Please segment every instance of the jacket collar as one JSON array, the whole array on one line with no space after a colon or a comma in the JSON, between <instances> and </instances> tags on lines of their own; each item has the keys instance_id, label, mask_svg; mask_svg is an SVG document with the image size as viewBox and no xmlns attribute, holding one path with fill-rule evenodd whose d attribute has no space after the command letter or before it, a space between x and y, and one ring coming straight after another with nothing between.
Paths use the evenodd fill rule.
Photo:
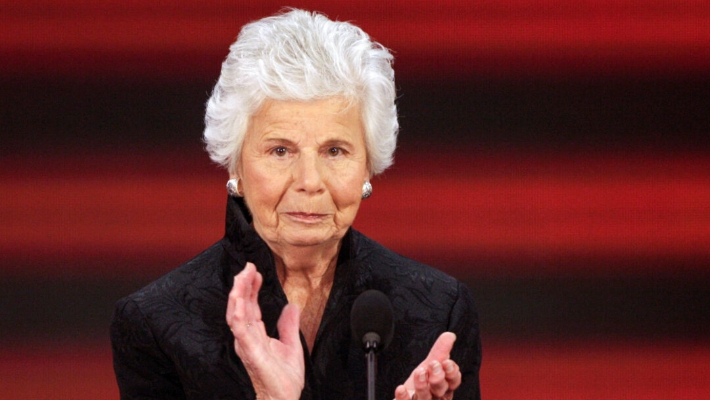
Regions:
<instances>
[{"instance_id":1,"label":"jacket collar","mask_svg":"<svg viewBox=\"0 0 710 400\"><path fill-rule=\"evenodd\" d=\"M252 226L252 216L243 198L228 196L225 226L225 235L221 242L228 256L224 262L225 284L227 292L230 290L234 275L238 274L245 266L247 262L252 262L264 278L263 287L276 286L280 288L275 268L273 256L269 247L257 233ZM360 234L350 228L343 239L338 257L336 273L336 282L340 279L349 279L354 265L357 253L356 237Z\"/></svg>"},{"instance_id":2,"label":"jacket collar","mask_svg":"<svg viewBox=\"0 0 710 400\"><path fill-rule=\"evenodd\" d=\"M228 272L232 277L241 271L245 266L247 261L254 263L259 271L263 275L273 269L273 259L270 250L265 242L261 239L252 226L252 216L245 203L243 198L237 198L229 196L227 204L225 227L225 235L222 241L223 246L230 257Z\"/></svg>"},{"instance_id":3,"label":"jacket collar","mask_svg":"<svg viewBox=\"0 0 710 400\"><path fill-rule=\"evenodd\" d=\"M231 290L234 276L244 268L247 262L253 262L264 278L259 295L259 302L267 332L271 337L277 337L277 322L281 311L288 301L277 276L271 250L251 226L252 217L243 199L230 196L228 200L225 226L226 231L221 243L225 251L225 256L222 261L224 277L224 286L225 296ZM322 340L321 336L342 320L349 320L350 309L356 297L372 285L372 267L367 260L370 249L361 243L366 239L351 227L343 238L338 258L333 285L316 338L315 350ZM348 341L349 333L343 340Z\"/></svg>"}]
</instances>

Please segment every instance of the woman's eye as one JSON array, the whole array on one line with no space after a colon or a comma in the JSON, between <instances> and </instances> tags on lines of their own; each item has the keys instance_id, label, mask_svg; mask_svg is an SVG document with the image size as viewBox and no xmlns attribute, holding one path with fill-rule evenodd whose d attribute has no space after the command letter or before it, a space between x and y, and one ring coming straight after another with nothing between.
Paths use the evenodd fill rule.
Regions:
<instances>
[{"instance_id":1,"label":"woman's eye","mask_svg":"<svg viewBox=\"0 0 710 400\"><path fill-rule=\"evenodd\" d=\"M331 156L337 156L341 154L342 152L342 150L340 148L336 147L332 147L328 149L328 154Z\"/></svg>"},{"instance_id":2,"label":"woman's eye","mask_svg":"<svg viewBox=\"0 0 710 400\"><path fill-rule=\"evenodd\" d=\"M272 153L279 157L283 157L287 155L288 151L285 147L277 147L272 150Z\"/></svg>"}]
</instances>

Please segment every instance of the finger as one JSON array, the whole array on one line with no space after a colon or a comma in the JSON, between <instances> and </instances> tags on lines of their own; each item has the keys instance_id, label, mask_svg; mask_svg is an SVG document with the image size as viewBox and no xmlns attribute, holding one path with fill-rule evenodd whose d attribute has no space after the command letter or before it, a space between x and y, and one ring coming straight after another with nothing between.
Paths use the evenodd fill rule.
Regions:
<instances>
[{"instance_id":1,"label":"finger","mask_svg":"<svg viewBox=\"0 0 710 400\"><path fill-rule=\"evenodd\" d=\"M445 373L441 363L437 361L432 361L428 367L428 382L431 394L435 398L443 397L449 388L448 383L445 378Z\"/></svg>"},{"instance_id":2,"label":"finger","mask_svg":"<svg viewBox=\"0 0 710 400\"><path fill-rule=\"evenodd\" d=\"M418 367L413 374L414 388L415 395L414 393L413 399L420 400L431 400L432 398L431 392L429 386L427 369L422 367Z\"/></svg>"},{"instance_id":3,"label":"finger","mask_svg":"<svg viewBox=\"0 0 710 400\"><path fill-rule=\"evenodd\" d=\"M244 302L244 317L247 322L252 320L250 303L252 295L252 288L253 284L255 267L252 263L247 263L245 267L237 276L240 280L241 298Z\"/></svg>"},{"instance_id":4,"label":"finger","mask_svg":"<svg viewBox=\"0 0 710 400\"><path fill-rule=\"evenodd\" d=\"M456 340L456 335L451 332L443 332L438 338L432 347L426 359L427 365L432 361L439 361L440 363L450 358L450 353Z\"/></svg>"},{"instance_id":5,"label":"finger","mask_svg":"<svg viewBox=\"0 0 710 400\"><path fill-rule=\"evenodd\" d=\"M234 312L236 300L236 294L234 289L234 285L233 283L233 287L230 291L227 302L226 320L231 329L231 326Z\"/></svg>"},{"instance_id":6,"label":"finger","mask_svg":"<svg viewBox=\"0 0 710 400\"><path fill-rule=\"evenodd\" d=\"M396 388L395 392L395 396L394 400L411 400L411 395L404 385L400 385Z\"/></svg>"},{"instance_id":7,"label":"finger","mask_svg":"<svg viewBox=\"0 0 710 400\"><path fill-rule=\"evenodd\" d=\"M427 368L432 361L439 361L440 363L450 358L450 353L457 336L451 332L444 332L439 336L430 350L425 360L424 360L417 366L423 368ZM413 373L404 384L410 388L412 384Z\"/></svg>"},{"instance_id":8,"label":"finger","mask_svg":"<svg viewBox=\"0 0 710 400\"><path fill-rule=\"evenodd\" d=\"M247 263L247 266L251 269L253 269L253 278L250 290L251 295L250 300L254 302L258 302L258 295L263 279L262 275L257 271L255 266L251 263Z\"/></svg>"},{"instance_id":9,"label":"finger","mask_svg":"<svg viewBox=\"0 0 710 400\"><path fill-rule=\"evenodd\" d=\"M300 316L300 310L298 306L294 304L287 304L282 311L277 324L277 328L279 333L279 337L282 343L288 347L292 348L296 346L300 349L301 347L299 330Z\"/></svg>"},{"instance_id":10,"label":"finger","mask_svg":"<svg viewBox=\"0 0 710 400\"><path fill-rule=\"evenodd\" d=\"M228 298L227 311L226 317L228 325L229 325L231 329L236 322L235 320L240 317L238 317L236 311L237 303L239 299L243 297L243 286L244 276L242 271L234 277L234 282Z\"/></svg>"},{"instance_id":11,"label":"finger","mask_svg":"<svg viewBox=\"0 0 710 400\"><path fill-rule=\"evenodd\" d=\"M449 390L452 391L456 390L460 385L462 380L462 376L458 364L452 360L446 360L442 365L444 369L445 373L446 381L448 382Z\"/></svg>"},{"instance_id":12,"label":"finger","mask_svg":"<svg viewBox=\"0 0 710 400\"><path fill-rule=\"evenodd\" d=\"M250 284L248 291L247 304L249 308L246 317L248 318L247 323L253 324L261 322L261 318L262 316L258 301L259 291L263 281L263 277L257 270L253 263L247 263L247 268L249 269L248 276Z\"/></svg>"},{"instance_id":13,"label":"finger","mask_svg":"<svg viewBox=\"0 0 710 400\"><path fill-rule=\"evenodd\" d=\"M258 305L259 304L258 299L259 295L259 291L261 287L263 282L263 275L257 272L257 278L255 281L255 290L254 303ZM262 315L260 307L257 307L257 314L256 319L259 321L263 320L262 319Z\"/></svg>"},{"instance_id":14,"label":"finger","mask_svg":"<svg viewBox=\"0 0 710 400\"><path fill-rule=\"evenodd\" d=\"M253 288L257 293L260 286L261 281L257 276L256 270L253 264L247 263L246 267L238 274L234 277L234 284L229 296L227 311L227 321L235 338L244 339L248 329L257 316L260 321L261 313L257 302L251 302Z\"/></svg>"}]
</instances>

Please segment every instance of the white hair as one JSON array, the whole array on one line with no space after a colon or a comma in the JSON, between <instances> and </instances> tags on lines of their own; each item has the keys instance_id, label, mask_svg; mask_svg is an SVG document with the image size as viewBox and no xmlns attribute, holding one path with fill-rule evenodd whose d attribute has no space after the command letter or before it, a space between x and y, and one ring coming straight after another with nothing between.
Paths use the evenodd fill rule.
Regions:
<instances>
[{"instance_id":1,"label":"white hair","mask_svg":"<svg viewBox=\"0 0 710 400\"><path fill-rule=\"evenodd\" d=\"M394 84L393 57L381 44L372 41L363 30L347 22L333 21L318 13L292 9L287 12L249 23L243 27L222 66L221 74L206 107L204 140L211 159L226 168L231 174L235 173L250 118L259 108L265 99L307 101L318 100L336 96L343 96L360 105L368 158L368 165L371 175L379 174L392 164L399 125L395 102L396 92Z\"/></svg>"}]
</instances>

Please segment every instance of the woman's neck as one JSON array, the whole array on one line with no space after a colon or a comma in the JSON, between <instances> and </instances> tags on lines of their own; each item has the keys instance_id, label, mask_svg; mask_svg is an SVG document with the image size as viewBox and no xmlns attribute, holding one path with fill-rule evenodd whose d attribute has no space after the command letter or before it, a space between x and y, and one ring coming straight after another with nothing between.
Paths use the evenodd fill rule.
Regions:
<instances>
[{"instance_id":1,"label":"woman's neck","mask_svg":"<svg viewBox=\"0 0 710 400\"><path fill-rule=\"evenodd\" d=\"M337 261L340 244L332 246L322 247L301 246L301 247L293 246L287 249L281 249L277 252L272 249L277 273L280 281L282 285L287 282L312 289L319 287L321 282L330 280L332 283L332 279Z\"/></svg>"},{"instance_id":2,"label":"woman's neck","mask_svg":"<svg viewBox=\"0 0 710 400\"><path fill-rule=\"evenodd\" d=\"M278 277L289 303L297 304L301 310L300 329L306 340L309 350L313 348L328 297L332 287L335 274L339 246L329 251L316 251L307 247L299 248L280 254L274 253L275 264Z\"/></svg>"}]
</instances>

